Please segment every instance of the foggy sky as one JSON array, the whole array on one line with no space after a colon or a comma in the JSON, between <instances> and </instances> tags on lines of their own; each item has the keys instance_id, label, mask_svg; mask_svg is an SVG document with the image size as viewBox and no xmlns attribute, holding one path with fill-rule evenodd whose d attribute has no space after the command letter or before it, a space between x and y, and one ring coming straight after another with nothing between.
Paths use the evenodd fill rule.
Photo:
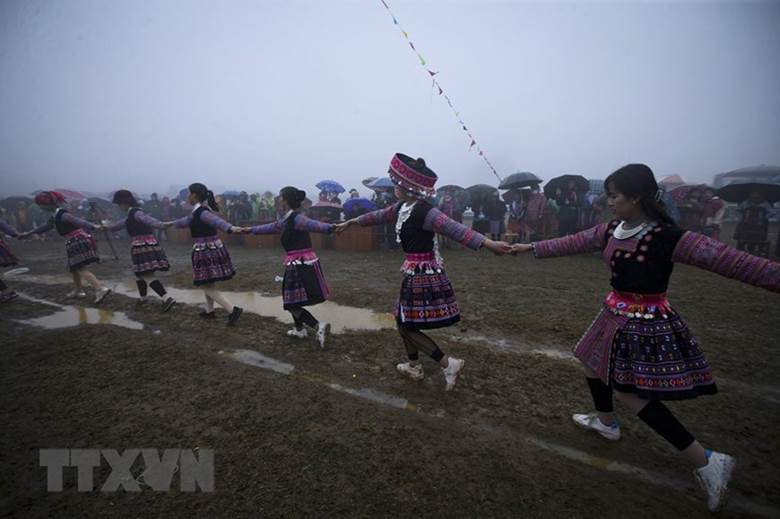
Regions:
<instances>
[{"instance_id":1,"label":"foggy sky","mask_svg":"<svg viewBox=\"0 0 780 519\"><path fill-rule=\"evenodd\" d=\"M275 189L290 183L313 193L316 180L333 177L349 188L368 176L383 175L394 151L423 157L444 183L498 183L473 149L445 101L432 91L430 79L379 0L340 1L69 0L65 2L4 0L0 4L0 196L59 186L97 192L125 187L146 193L201 180L217 188ZM599 179L626 162L647 162L659 177L678 173L688 180L710 180L714 174L754 164L780 164L780 2L735 2L713 3L414 1L387 0L391 8L437 76L489 158L503 176L522 169L547 179L568 172Z\"/></svg>"}]
</instances>

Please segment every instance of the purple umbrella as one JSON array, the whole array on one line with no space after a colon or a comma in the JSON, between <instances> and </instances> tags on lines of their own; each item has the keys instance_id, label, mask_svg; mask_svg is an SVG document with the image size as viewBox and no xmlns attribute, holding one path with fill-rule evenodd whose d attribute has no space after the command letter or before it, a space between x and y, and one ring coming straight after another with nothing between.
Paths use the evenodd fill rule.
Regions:
<instances>
[{"instance_id":1,"label":"purple umbrella","mask_svg":"<svg viewBox=\"0 0 780 519\"><path fill-rule=\"evenodd\" d=\"M316 187L322 191L329 192L338 193L342 193L346 191L344 187L339 183L333 180L323 180L316 184Z\"/></svg>"},{"instance_id":2,"label":"purple umbrella","mask_svg":"<svg viewBox=\"0 0 780 519\"><path fill-rule=\"evenodd\" d=\"M342 206L345 213L356 213L362 210L368 212L376 210L377 206L370 200L366 198L359 197L357 198L352 198L346 201Z\"/></svg>"}]
</instances>

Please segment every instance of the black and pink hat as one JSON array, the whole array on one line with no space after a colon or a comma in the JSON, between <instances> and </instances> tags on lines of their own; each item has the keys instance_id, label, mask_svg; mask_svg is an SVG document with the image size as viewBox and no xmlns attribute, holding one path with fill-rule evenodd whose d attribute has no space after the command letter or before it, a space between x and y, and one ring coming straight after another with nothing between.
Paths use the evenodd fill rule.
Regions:
<instances>
[{"instance_id":1,"label":"black and pink hat","mask_svg":"<svg viewBox=\"0 0 780 519\"><path fill-rule=\"evenodd\" d=\"M438 178L432 170L426 166L425 162L422 158L414 159L406 155L400 153L396 153L391 160L388 173L394 184L409 192L413 195L421 198L434 196L436 192L434 186Z\"/></svg>"}]
</instances>

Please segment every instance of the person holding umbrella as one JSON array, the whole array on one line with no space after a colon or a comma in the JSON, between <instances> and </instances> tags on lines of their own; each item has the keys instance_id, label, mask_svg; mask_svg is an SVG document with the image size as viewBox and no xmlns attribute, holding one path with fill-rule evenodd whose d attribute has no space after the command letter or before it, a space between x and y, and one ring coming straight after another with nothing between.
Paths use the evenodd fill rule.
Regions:
<instances>
[{"instance_id":1,"label":"person holding umbrella","mask_svg":"<svg viewBox=\"0 0 780 519\"><path fill-rule=\"evenodd\" d=\"M100 262L95 241L91 234L84 230L105 230L104 226L97 225L77 217L59 206L65 203L64 195L56 191L44 191L35 196L34 202L52 215L44 224L30 231L20 234L19 238L23 239L33 234L43 234L54 228L61 236L67 238L66 247L68 268L71 273L75 287L66 297L82 298L87 296L82 287L84 280L95 289L95 304L101 303L112 290L104 286L91 271L87 270L88 265Z\"/></svg>"},{"instance_id":2,"label":"person holding umbrella","mask_svg":"<svg viewBox=\"0 0 780 519\"><path fill-rule=\"evenodd\" d=\"M455 325L460 319L460 310L451 284L444 269L435 234L443 234L465 246L474 250L485 248L498 255L511 251L511 246L503 242L496 242L456 222L431 205L428 200L435 195L434 185L438 177L421 158L416 159L398 152L391 160L389 171L399 202L385 209L365 214L336 226L336 232L342 232L354 223L362 226L394 224L397 239L407 256L401 268L403 276L399 298L395 309L397 328L407 351L408 362L397 364L396 369L416 381L424 378L423 368L419 361L419 352L427 354L439 365L445 380L445 390L449 391L454 387L465 362L444 353L432 338L422 331Z\"/></svg>"},{"instance_id":3,"label":"person holding umbrella","mask_svg":"<svg viewBox=\"0 0 780 519\"><path fill-rule=\"evenodd\" d=\"M720 234L721 226L726 208L726 203L716 195L713 189L706 187L703 192L704 207L703 212L703 228L702 233L707 236L720 241Z\"/></svg>"},{"instance_id":4,"label":"person holding umbrella","mask_svg":"<svg viewBox=\"0 0 780 519\"><path fill-rule=\"evenodd\" d=\"M689 264L775 292L780 292L780 264L739 251L703 235L680 228L668 215L661 201L662 195L651 169L643 164L629 164L612 173L603 183L616 219L570 236L513 246L514 252L533 252L538 259L600 251L611 272L612 291L606 297L604 307L575 347L575 357L583 363L586 380L596 411L571 416L576 425L612 441L620 440L621 430L613 409L613 395L624 404L695 467L694 477L706 492L709 510L716 511L723 506L728 484L737 463L732 456L704 448L664 404L664 400L684 400L717 393L714 376L703 352L686 324L667 299L667 290L674 263Z\"/></svg>"},{"instance_id":5,"label":"person holding umbrella","mask_svg":"<svg viewBox=\"0 0 780 519\"><path fill-rule=\"evenodd\" d=\"M738 243L738 248L754 253L766 253L769 222L769 218L772 212L772 208L759 190L753 190L747 200L742 201L739 205L740 220L735 231L734 238Z\"/></svg>"},{"instance_id":6,"label":"person holding umbrella","mask_svg":"<svg viewBox=\"0 0 780 519\"><path fill-rule=\"evenodd\" d=\"M544 194L540 192L539 183L531 185L530 195L527 202L526 217L525 221L530 235L530 239L534 239L542 235L542 221L547 204L547 200Z\"/></svg>"}]
</instances>

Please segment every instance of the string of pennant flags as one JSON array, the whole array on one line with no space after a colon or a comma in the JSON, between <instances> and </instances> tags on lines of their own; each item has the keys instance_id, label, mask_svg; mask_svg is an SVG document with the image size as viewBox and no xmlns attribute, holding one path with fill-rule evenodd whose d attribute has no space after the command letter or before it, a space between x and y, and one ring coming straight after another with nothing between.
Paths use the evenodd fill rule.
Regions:
<instances>
[{"instance_id":1,"label":"string of pennant flags","mask_svg":"<svg viewBox=\"0 0 780 519\"><path fill-rule=\"evenodd\" d=\"M444 90L437 78L439 71L433 71L429 66L426 60L423 56L417 49L407 33L403 28L395 16L385 0L380 0L390 15L394 23L399 29L401 33L419 60L420 64L428 73L432 81L432 88L438 89L438 95L444 98L450 108L455 116L461 128L467 135L470 141L468 150L476 149L478 154L500 182L503 180L494 167L462 118L459 111L455 107L450 97Z\"/></svg>"}]
</instances>

